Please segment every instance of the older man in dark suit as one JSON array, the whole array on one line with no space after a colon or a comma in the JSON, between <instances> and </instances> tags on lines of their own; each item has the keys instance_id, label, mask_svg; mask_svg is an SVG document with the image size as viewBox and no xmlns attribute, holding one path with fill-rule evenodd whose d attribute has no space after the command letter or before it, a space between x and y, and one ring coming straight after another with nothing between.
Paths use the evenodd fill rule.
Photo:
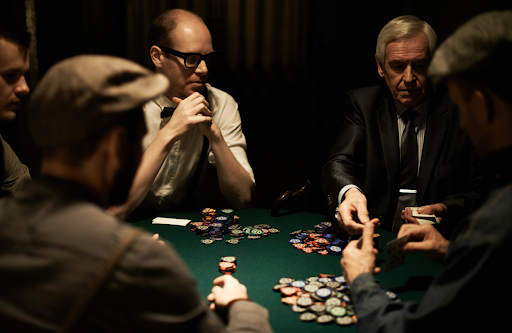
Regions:
<instances>
[{"instance_id":1,"label":"older man in dark suit","mask_svg":"<svg viewBox=\"0 0 512 333\"><path fill-rule=\"evenodd\" d=\"M447 235L450 230L450 220L464 216L473 209L480 193L475 189L478 177L474 167L476 160L473 147L467 136L459 127L456 107L450 101L445 91L431 91L427 76L427 71L436 43L436 34L430 25L414 16L401 16L390 21L380 32L377 43L376 58L379 75L384 78L386 84L354 90L348 93L343 123L338 140L323 171L322 184L331 210L336 213L339 224L351 234L360 234L363 228L362 222L370 221L385 228L398 231L402 223L419 223L408 207L418 207L418 213L436 215L439 226Z\"/></svg>"}]
</instances>

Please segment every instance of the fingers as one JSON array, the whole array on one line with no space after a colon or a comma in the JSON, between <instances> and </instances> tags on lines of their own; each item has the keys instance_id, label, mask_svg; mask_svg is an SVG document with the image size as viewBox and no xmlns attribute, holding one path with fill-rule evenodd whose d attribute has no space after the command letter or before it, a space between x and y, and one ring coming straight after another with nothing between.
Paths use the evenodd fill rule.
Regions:
<instances>
[{"instance_id":1,"label":"fingers","mask_svg":"<svg viewBox=\"0 0 512 333\"><path fill-rule=\"evenodd\" d=\"M356 203L356 207L359 220L361 223L365 223L370 221L369 214L368 209L367 211L366 203L363 203L359 201L357 202Z\"/></svg>"},{"instance_id":2,"label":"fingers","mask_svg":"<svg viewBox=\"0 0 512 333\"><path fill-rule=\"evenodd\" d=\"M374 229L374 225L371 223L365 223L364 226L362 238L363 238L362 250L366 251L370 251L373 252L374 248L373 243Z\"/></svg>"}]
</instances>

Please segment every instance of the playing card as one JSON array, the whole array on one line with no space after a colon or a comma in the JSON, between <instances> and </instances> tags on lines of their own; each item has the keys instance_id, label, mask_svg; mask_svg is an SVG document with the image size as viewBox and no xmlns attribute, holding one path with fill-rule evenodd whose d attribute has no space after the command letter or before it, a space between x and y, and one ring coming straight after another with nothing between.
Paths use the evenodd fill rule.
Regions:
<instances>
[{"instance_id":1,"label":"playing card","mask_svg":"<svg viewBox=\"0 0 512 333\"><path fill-rule=\"evenodd\" d=\"M191 220L184 219L168 218L161 217L157 217L152 220L152 224L164 224L171 225L186 226Z\"/></svg>"},{"instance_id":2,"label":"playing card","mask_svg":"<svg viewBox=\"0 0 512 333\"><path fill-rule=\"evenodd\" d=\"M407 207L410 208L412 211L412 215L421 225L426 224L436 224L439 222L434 214L421 214L417 212L418 207Z\"/></svg>"},{"instance_id":3,"label":"playing card","mask_svg":"<svg viewBox=\"0 0 512 333\"><path fill-rule=\"evenodd\" d=\"M385 272L395 268L405 263L405 253L399 250L399 246L407 242L407 235L397 239L396 239L387 243L387 247L385 265Z\"/></svg>"}]
</instances>

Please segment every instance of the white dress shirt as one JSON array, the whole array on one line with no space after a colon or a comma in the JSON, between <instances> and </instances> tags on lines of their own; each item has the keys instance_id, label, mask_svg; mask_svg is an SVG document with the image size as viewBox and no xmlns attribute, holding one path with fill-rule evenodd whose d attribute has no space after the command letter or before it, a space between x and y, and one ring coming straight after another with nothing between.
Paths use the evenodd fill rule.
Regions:
<instances>
[{"instance_id":1,"label":"white dress shirt","mask_svg":"<svg viewBox=\"0 0 512 333\"><path fill-rule=\"evenodd\" d=\"M157 175L149 192L141 204L141 207L156 207L160 209L170 208L184 202L192 194L195 189L190 187L189 183L196 170L203 144L203 135L195 125L178 141L174 144ZM206 84L208 91L208 100L213 120L219 127L226 143L237 160L249 174L254 184L254 173L248 161L246 151L246 140L241 127L241 119L238 109L238 105L230 95L223 91ZM143 150L147 149L160 130L170 121L171 117L161 119L160 114L164 107L177 107L174 103L163 94L144 105L144 112L148 131L143 140ZM210 146L208 150L208 162L215 165L215 157Z\"/></svg>"},{"instance_id":2,"label":"white dress shirt","mask_svg":"<svg viewBox=\"0 0 512 333\"><path fill-rule=\"evenodd\" d=\"M418 152L418 175L421 162L424 140L426 129L426 121L428 110L429 98L427 97L417 106L410 108L418 112L418 114L414 121L416 134L417 134ZM409 109L398 101L394 100L394 104L396 113L398 127L399 141L398 139L400 152L401 154L401 139L406 125L405 121L400 117L405 111ZM350 184L343 187L340 191L338 197L338 207L344 199L344 194L350 189L355 187L362 192L360 188L352 184Z\"/></svg>"}]
</instances>

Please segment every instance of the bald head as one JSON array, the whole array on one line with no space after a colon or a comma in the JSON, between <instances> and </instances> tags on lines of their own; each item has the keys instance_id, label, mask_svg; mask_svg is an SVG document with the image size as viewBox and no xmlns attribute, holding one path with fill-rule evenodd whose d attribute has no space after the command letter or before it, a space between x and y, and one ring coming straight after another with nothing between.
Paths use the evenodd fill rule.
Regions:
<instances>
[{"instance_id":1,"label":"bald head","mask_svg":"<svg viewBox=\"0 0 512 333\"><path fill-rule=\"evenodd\" d=\"M147 44L149 49L154 45L164 45L173 49L175 42L173 36L174 31L181 23L188 24L198 24L203 25L207 29L202 19L195 13L182 9L171 9L158 16L153 22L148 33Z\"/></svg>"}]
</instances>

